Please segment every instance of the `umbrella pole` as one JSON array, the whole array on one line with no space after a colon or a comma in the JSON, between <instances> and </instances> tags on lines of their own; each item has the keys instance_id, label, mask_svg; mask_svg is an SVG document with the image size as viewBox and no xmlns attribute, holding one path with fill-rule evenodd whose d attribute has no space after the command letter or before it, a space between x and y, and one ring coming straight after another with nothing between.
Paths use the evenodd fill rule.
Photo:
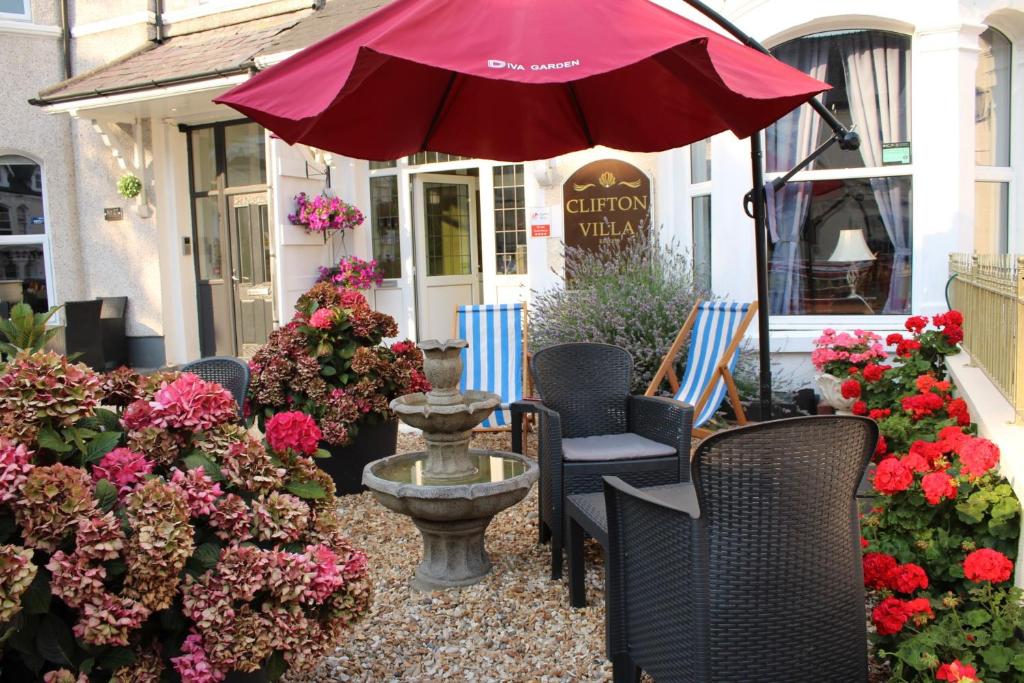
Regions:
<instances>
[{"instance_id":1,"label":"umbrella pole","mask_svg":"<svg viewBox=\"0 0 1024 683\"><path fill-rule=\"evenodd\" d=\"M764 193L755 191L752 195L752 202L755 236L756 264L756 280L758 307L759 379L760 412L760 420L772 420L772 387L769 326L766 210ZM761 134L759 130L750 137L752 178L754 189L764 187Z\"/></svg>"}]
</instances>

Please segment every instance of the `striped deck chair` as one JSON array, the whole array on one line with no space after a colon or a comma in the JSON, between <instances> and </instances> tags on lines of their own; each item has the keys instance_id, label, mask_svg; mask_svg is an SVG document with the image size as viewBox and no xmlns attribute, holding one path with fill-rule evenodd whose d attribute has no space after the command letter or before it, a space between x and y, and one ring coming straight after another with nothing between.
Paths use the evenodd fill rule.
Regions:
<instances>
[{"instance_id":1,"label":"striped deck chair","mask_svg":"<svg viewBox=\"0 0 1024 683\"><path fill-rule=\"evenodd\" d=\"M470 389L492 392L501 395L501 405L476 429L484 431L511 430L509 404L524 397L524 377L529 381L525 371L527 342L526 305L522 303L459 306L456 310L456 337L467 340L470 346L462 351L463 371L460 386L461 392Z\"/></svg>"},{"instance_id":2,"label":"striped deck chair","mask_svg":"<svg viewBox=\"0 0 1024 683\"><path fill-rule=\"evenodd\" d=\"M732 374L737 362L739 345L757 309L757 302L746 304L720 301L706 302L698 301L690 313L644 394L653 397L667 377L676 399L694 406L693 434L702 438L710 434L709 430L701 428L715 414L727 393L740 425L748 424ZM683 380L679 382L673 368L677 355L689 335L690 343Z\"/></svg>"}]
</instances>

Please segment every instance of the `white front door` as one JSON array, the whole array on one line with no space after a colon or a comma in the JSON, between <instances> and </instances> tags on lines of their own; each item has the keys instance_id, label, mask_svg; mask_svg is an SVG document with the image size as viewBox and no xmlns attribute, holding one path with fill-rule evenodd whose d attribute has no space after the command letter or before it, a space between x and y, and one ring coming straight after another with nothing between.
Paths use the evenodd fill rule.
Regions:
<instances>
[{"instance_id":1,"label":"white front door","mask_svg":"<svg viewBox=\"0 0 1024 683\"><path fill-rule=\"evenodd\" d=\"M480 303L480 290L477 239L477 178L455 175L415 174L413 190L413 207L416 261L417 325L418 342L428 339L447 339L453 336L455 310L457 306Z\"/></svg>"}]
</instances>

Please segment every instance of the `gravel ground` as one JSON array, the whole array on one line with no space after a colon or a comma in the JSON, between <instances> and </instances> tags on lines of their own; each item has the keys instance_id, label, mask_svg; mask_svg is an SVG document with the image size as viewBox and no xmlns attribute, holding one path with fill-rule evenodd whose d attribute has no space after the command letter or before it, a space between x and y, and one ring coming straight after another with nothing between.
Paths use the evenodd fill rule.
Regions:
<instances>
[{"instance_id":1,"label":"gravel ground","mask_svg":"<svg viewBox=\"0 0 1024 683\"><path fill-rule=\"evenodd\" d=\"M611 667L604 658L603 576L599 547L589 541L587 563L588 609L569 608L566 581L551 581L547 546L537 546L536 485L524 501L495 517L487 532L487 545L494 567L485 581L470 587L430 593L413 591L408 583L421 557L420 536L410 520L382 508L369 493L342 497L338 510L354 543L367 551L375 587L373 607L333 656L327 658L313 677L292 681L494 681L507 682L602 681L611 679ZM475 434L472 447L509 449L508 433ZM399 452L423 449L422 440L416 434L399 434Z\"/></svg>"}]
</instances>

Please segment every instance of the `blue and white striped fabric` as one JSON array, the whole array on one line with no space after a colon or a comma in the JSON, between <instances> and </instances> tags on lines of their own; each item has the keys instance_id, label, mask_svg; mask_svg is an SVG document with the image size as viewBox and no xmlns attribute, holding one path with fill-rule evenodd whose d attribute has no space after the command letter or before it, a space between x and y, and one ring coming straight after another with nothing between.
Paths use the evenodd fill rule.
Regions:
<instances>
[{"instance_id":1,"label":"blue and white striped fabric","mask_svg":"<svg viewBox=\"0 0 1024 683\"><path fill-rule=\"evenodd\" d=\"M694 420L694 428L699 427L711 419L726 395L727 387L720 374L714 375L715 368L720 364L729 345L751 304L716 301L700 303L692 330L684 377L674 398L692 405L696 405L705 389L715 376L715 385L706 404ZM730 372L734 371L739 355L739 347L727 363Z\"/></svg>"},{"instance_id":2,"label":"blue and white striped fabric","mask_svg":"<svg viewBox=\"0 0 1024 683\"><path fill-rule=\"evenodd\" d=\"M509 427L511 423L508 407L510 403L521 399L523 392L523 304L518 303L460 306L457 310L457 328L459 337L468 341L469 346L462 351L463 370L460 387L463 392L469 389L492 392L501 395L501 409L495 411L479 426L483 428Z\"/></svg>"}]
</instances>

